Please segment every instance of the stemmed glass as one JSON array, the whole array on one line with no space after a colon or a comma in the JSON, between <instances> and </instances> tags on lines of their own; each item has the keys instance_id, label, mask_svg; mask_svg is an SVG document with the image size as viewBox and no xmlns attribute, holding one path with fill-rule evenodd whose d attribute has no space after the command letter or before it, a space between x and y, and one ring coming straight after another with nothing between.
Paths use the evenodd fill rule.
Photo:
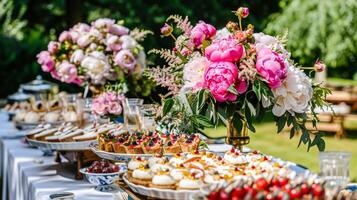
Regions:
<instances>
[{"instance_id":1,"label":"stemmed glass","mask_svg":"<svg viewBox=\"0 0 357 200\"><path fill-rule=\"evenodd\" d=\"M123 101L124 115L124 124L130 132L131 131L136 130L140 130L142 127L142 120L141 115L140 106L143 105L143 99L135 98L126 98L124 102Z\"/></svg>"}]
</instances>

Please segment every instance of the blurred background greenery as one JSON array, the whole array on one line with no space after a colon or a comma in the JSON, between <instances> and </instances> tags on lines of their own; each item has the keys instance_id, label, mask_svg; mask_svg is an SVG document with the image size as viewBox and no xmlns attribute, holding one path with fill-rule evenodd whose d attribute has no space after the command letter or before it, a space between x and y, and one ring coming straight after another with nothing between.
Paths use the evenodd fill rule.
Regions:
<instances>
[{"instance_id":1,"label":"blurred background greenery","mask_svg":"<svg viewBox=\"0 0 357 200\"><path fill-rule=\"evenodd\" d=\"M125 20L125 24L130 28L138 27L152 30L157 35L148 37L143 44L146 50L161 47L166 47L170 45L169 41L159 36L159 29L170 14L188 15L192 21L196 22L201 19L218 27L223 27L228 20L234 20L234 15L229 11L237 9L240 5L249 7L251 14L245 22L254 24L256 31L265 31L269 33L282 33L289 31L288 40L289 38L288 48L296 60L303 65L310 67L317 57L324 59L329 67L329 75L341 78L353 78L356 73L357 43L357 35L355 31L357 27L357 1L353 0L338 1L330 0L321 1L317 0L297 0L293 1L287 0L260 0L248 1L242 0L238 1L224 0L172 0L168 1L148 0L64 0L0 0L0 43L1 47L0 56L0 97L4 98L9 94L15 92L20 84L34 79L36 75L40 73L47 79L51 80L48 74L41 73L40 67L36 62L36 54L46 48L48 42L55 39L61 32L78 22L89 22L97 18L106 17ZM62 84L61 87L70 90L78 90L78 88ZM154 63L161 62L150 56L150 60Z\"/></svg>"}]
</instances>

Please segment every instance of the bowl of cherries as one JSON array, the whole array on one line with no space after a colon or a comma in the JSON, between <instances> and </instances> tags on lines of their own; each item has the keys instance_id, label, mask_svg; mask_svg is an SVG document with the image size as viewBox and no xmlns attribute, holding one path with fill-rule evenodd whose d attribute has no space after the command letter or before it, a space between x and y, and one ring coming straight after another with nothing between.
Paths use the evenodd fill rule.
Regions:
<instances>
[{"instance_id":1,"label":"bowl of cherries","mask_svg":"<svg viewBox=\"0 0 357 200\"><path fill-rule=\"evenodd\" d=\"M84 168L80 169L80 172L85 175L87 180L92 184L98 186L110 185L112 184L119 178L120 174L126 173L126 169L127 169L125 165L119 165L113 164L110 162L103 160L99 161L94 161L91 166Z\"/></svg>"}]
</instances>

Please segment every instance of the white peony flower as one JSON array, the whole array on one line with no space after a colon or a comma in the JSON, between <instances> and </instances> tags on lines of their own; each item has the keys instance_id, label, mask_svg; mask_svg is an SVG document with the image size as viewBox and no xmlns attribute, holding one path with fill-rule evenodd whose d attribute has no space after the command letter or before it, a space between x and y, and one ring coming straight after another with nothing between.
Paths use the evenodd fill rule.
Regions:
<instances>
[{"instance_id":1,"label":"white peony flower","mask_svg":"<svg viewBox=\"0 0 357 200\"><path fill-rule=\"evenodd\" d=\"M75 63L76 63L76 64L81 62L82 61L84 57L84 53L82 49L79 49L75 50L73 54L72 54L70 58L70 62Z\"/></svg>"},{"instance_id":2,"label":"white peony flower","mask_svg":"<svg viewBox=\"0 0 357 200\"><path fill-rule=\"evenodd\" d=\"M264 34L265 33L259 32L261 33L254 33L253 36L255 40L255 44L256 48L258 51L263 48L268 48L283 54L284 56L288 58L290 57L290 53L284 48L284 45L279 42L278 39L272 36Z\"/></svg>"},{"instance_id":3,"label":"white peony flower","mask_svg":"<svg viewBox=\"0 0 357 200\"><path fill-rule=\"evenodd\" d=\"M312 86L309 78L304 72L297 68L290 66L287 73L287 77L279 88L272 90L274 97L276 101L272 111L274 115L279 117L283 115L287 111L292 114L297 113L303 113L308 111L309 102L312 98L313 92Z\"/></svg>"},{"instance_id":4,"label":"white peony flower","mask_svg":"<svg viewBox=\"0 0 357 200\"><path fill-rule=\"evenodd\" d=\"M191 89L195 89L198 87L202 87L202 86L203 78L205 69L209 66L209 61L204 57L194 57L186 64L185 65L183 71L183 75L184 83L183 90Z\"/></svg>"},{"instance_id":5,"label":"white peony flower","mask_svg":"<svg viewBox=\"0 0 357 200\"><path fill-rule=\"evenodd\" d=\"M124 35L120 37L120 40L122 44L122 48L125 49L132 49L136 47L137 46L137 42L132 36L128 35Z\"/></svg>"},{"instance_id":6,"label":"white peony flower","mask_svg":"<svg viewBox=\"0 0 357 200\"><path fill-rule=\"evenodd\" d=\"M85 68L86 70L87 75L96 83L101 83L103 82L105 78L110 76L110 71L111 67L108 62L108 58L101 52L95 51L88 54L90 55L85 56L81 63L81 66Z\"/></svg>"},{"instance_id":7,"label":"white peony flower","mask_svg":"<svg viewBox=\"0 0 357 200\"><path fill-rule=\"evenodd\" d=\"M232 33L227 30L229 29L225 28L221 28L223 29L218 30L214 39L214 40L218 40L229 37L230 36L232 36Z\"/></svg>"}]
</instances>

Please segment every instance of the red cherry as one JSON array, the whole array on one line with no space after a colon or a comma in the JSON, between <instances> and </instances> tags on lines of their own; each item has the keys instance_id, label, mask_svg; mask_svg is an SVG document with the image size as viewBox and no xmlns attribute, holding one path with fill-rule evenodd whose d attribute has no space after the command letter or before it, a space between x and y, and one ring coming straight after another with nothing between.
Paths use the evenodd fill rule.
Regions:
<instances>
[{"instance_id":1,"label":"red cherry","mask_svg":"<svg viewBox=\"0 0 357 200\"><path fill-rule=\"evenodd\" d=\"M287 184L282 187L285 192L290 193L290 192L292 189L291 185L289 184Z\"/></svg>"},{"instance_id":2,"label":"red cherry","mask_svg":"<svg viewBox=\"0 0 357 200\"><path fill-rule=\"evenodd\" d=\"M304 194L309 194L310 192L310 187L305 183L304 182L301 186L301 193Z\"/></svg>"},{"instance_id":3,"label":"red cherry","mask_svg":"<svg viewBox=\"0 0 357 200\"><path fill-rule=\"evenodd\" d=\"M215 200L219 199L219 192L218 191L214 191L210 193L208 197L208 200Z\"/></svg>"},{"instance_id":4,"label":"red cherry","mask_svg":"<svg viewBox=\"0 0 357 200\"><path fill-rule=\"evenodd\" d=\"M319 198L323 197L324 193L324 191L323 187L319 184L313 184L312 188L312 192L314 195L314 196Z\"/></svg>"},{"instance_id":5,"label":"red cherry","mask_svg":"<svg viewBox=\"0 0 357 200\"><path fill-rule=\"evenodd\" d=\"M302 194L301 195L301 190L299 189L293 188L292 190L291 188L290 194L289 192L291 199L297 199L301 198Z\"/></svg>"},{"instance_id":6,"label":"red cherry","mask_svg":"<svg viewBox=\"0 0 357 200\"><path fill-rule=\"evenodd\" d=\"M229 194L223 189L221 189L219 193L219 200L229 200Z\"/></svg>"},{"instance_id":7,"label":"red cherry","mask_svg":"<svg viewBox=\"0 0 357 200\"><path fill-rule=\"evenodd\" d=\"M231 200L239 200L244 198L246 194L246 192L242 187L238 187L234 189L231 192Z\"/></svg>"},{"instance_id":8,"label":"red cherry","mask_svg":"<svg viewBox=\"0 0 357 200\"><path fill-rule=\"evenodd\" d=\"M279 184L281 187L286 185L287 183L288 185L289 180L287 178L279 177L278 182L279 180Z\"/></svg>"},{"instance_id":9,"label":"red cherry","mask_svg":"<svg viewBox=\"0 0 357 200\"><path fill-rule=\"evenodd\" d=\"M255 184L257 189L260 191L268 189L269 185L269 184L266 180L265 178L260 178L256 180Z\"/></svg>"},{"instance_id":10,"label":"red cherry","mask_svg":"<svg viewBox=\"0 0 357 200\"><path fill-rule=\"evenodd\" d=\"M273 194L272 193L268 193L265 198L267 200L274 200L275 199Z\"/></svg>"},{"instance_id":11,"label":"red cherry","mask_svg":"<svg viewBox=\"0 0 357 200\"><path fill-rule=\"evenodd\" d=\"M265 161L269 160L267 156L264 156L263 159L263 161Z\"/></svg>"},{"instance_id":12,"label":"red cherry","mask_svg":"<svg viewBox=\"0 0 357 200\"><path fill-rule=\"evenodd\" d=\"M217 161L221 161L222 159L222 157L220 155L217 159L219 160Z\"/></svg>"},{"instance_id":13,"label":"red cherry","mask_svg":"<svg viewBox=\"0 0 357 200\"><path fill-rule=\"evenodd\" d=\"M236 152L234 151L236 150L232 147L230 151L232 153Z\"/></svg>"},{"instance_id":14,"label":"red cherry","mask_svg":"<svg viewBox=\"0 0 357 200\"><path fill-rule=\"evenodd\" d=\"M277 178L273 178L271 181L271 184L275 186L279 186L280 185L278 179Z\"/></svg>"}]
</instances>

